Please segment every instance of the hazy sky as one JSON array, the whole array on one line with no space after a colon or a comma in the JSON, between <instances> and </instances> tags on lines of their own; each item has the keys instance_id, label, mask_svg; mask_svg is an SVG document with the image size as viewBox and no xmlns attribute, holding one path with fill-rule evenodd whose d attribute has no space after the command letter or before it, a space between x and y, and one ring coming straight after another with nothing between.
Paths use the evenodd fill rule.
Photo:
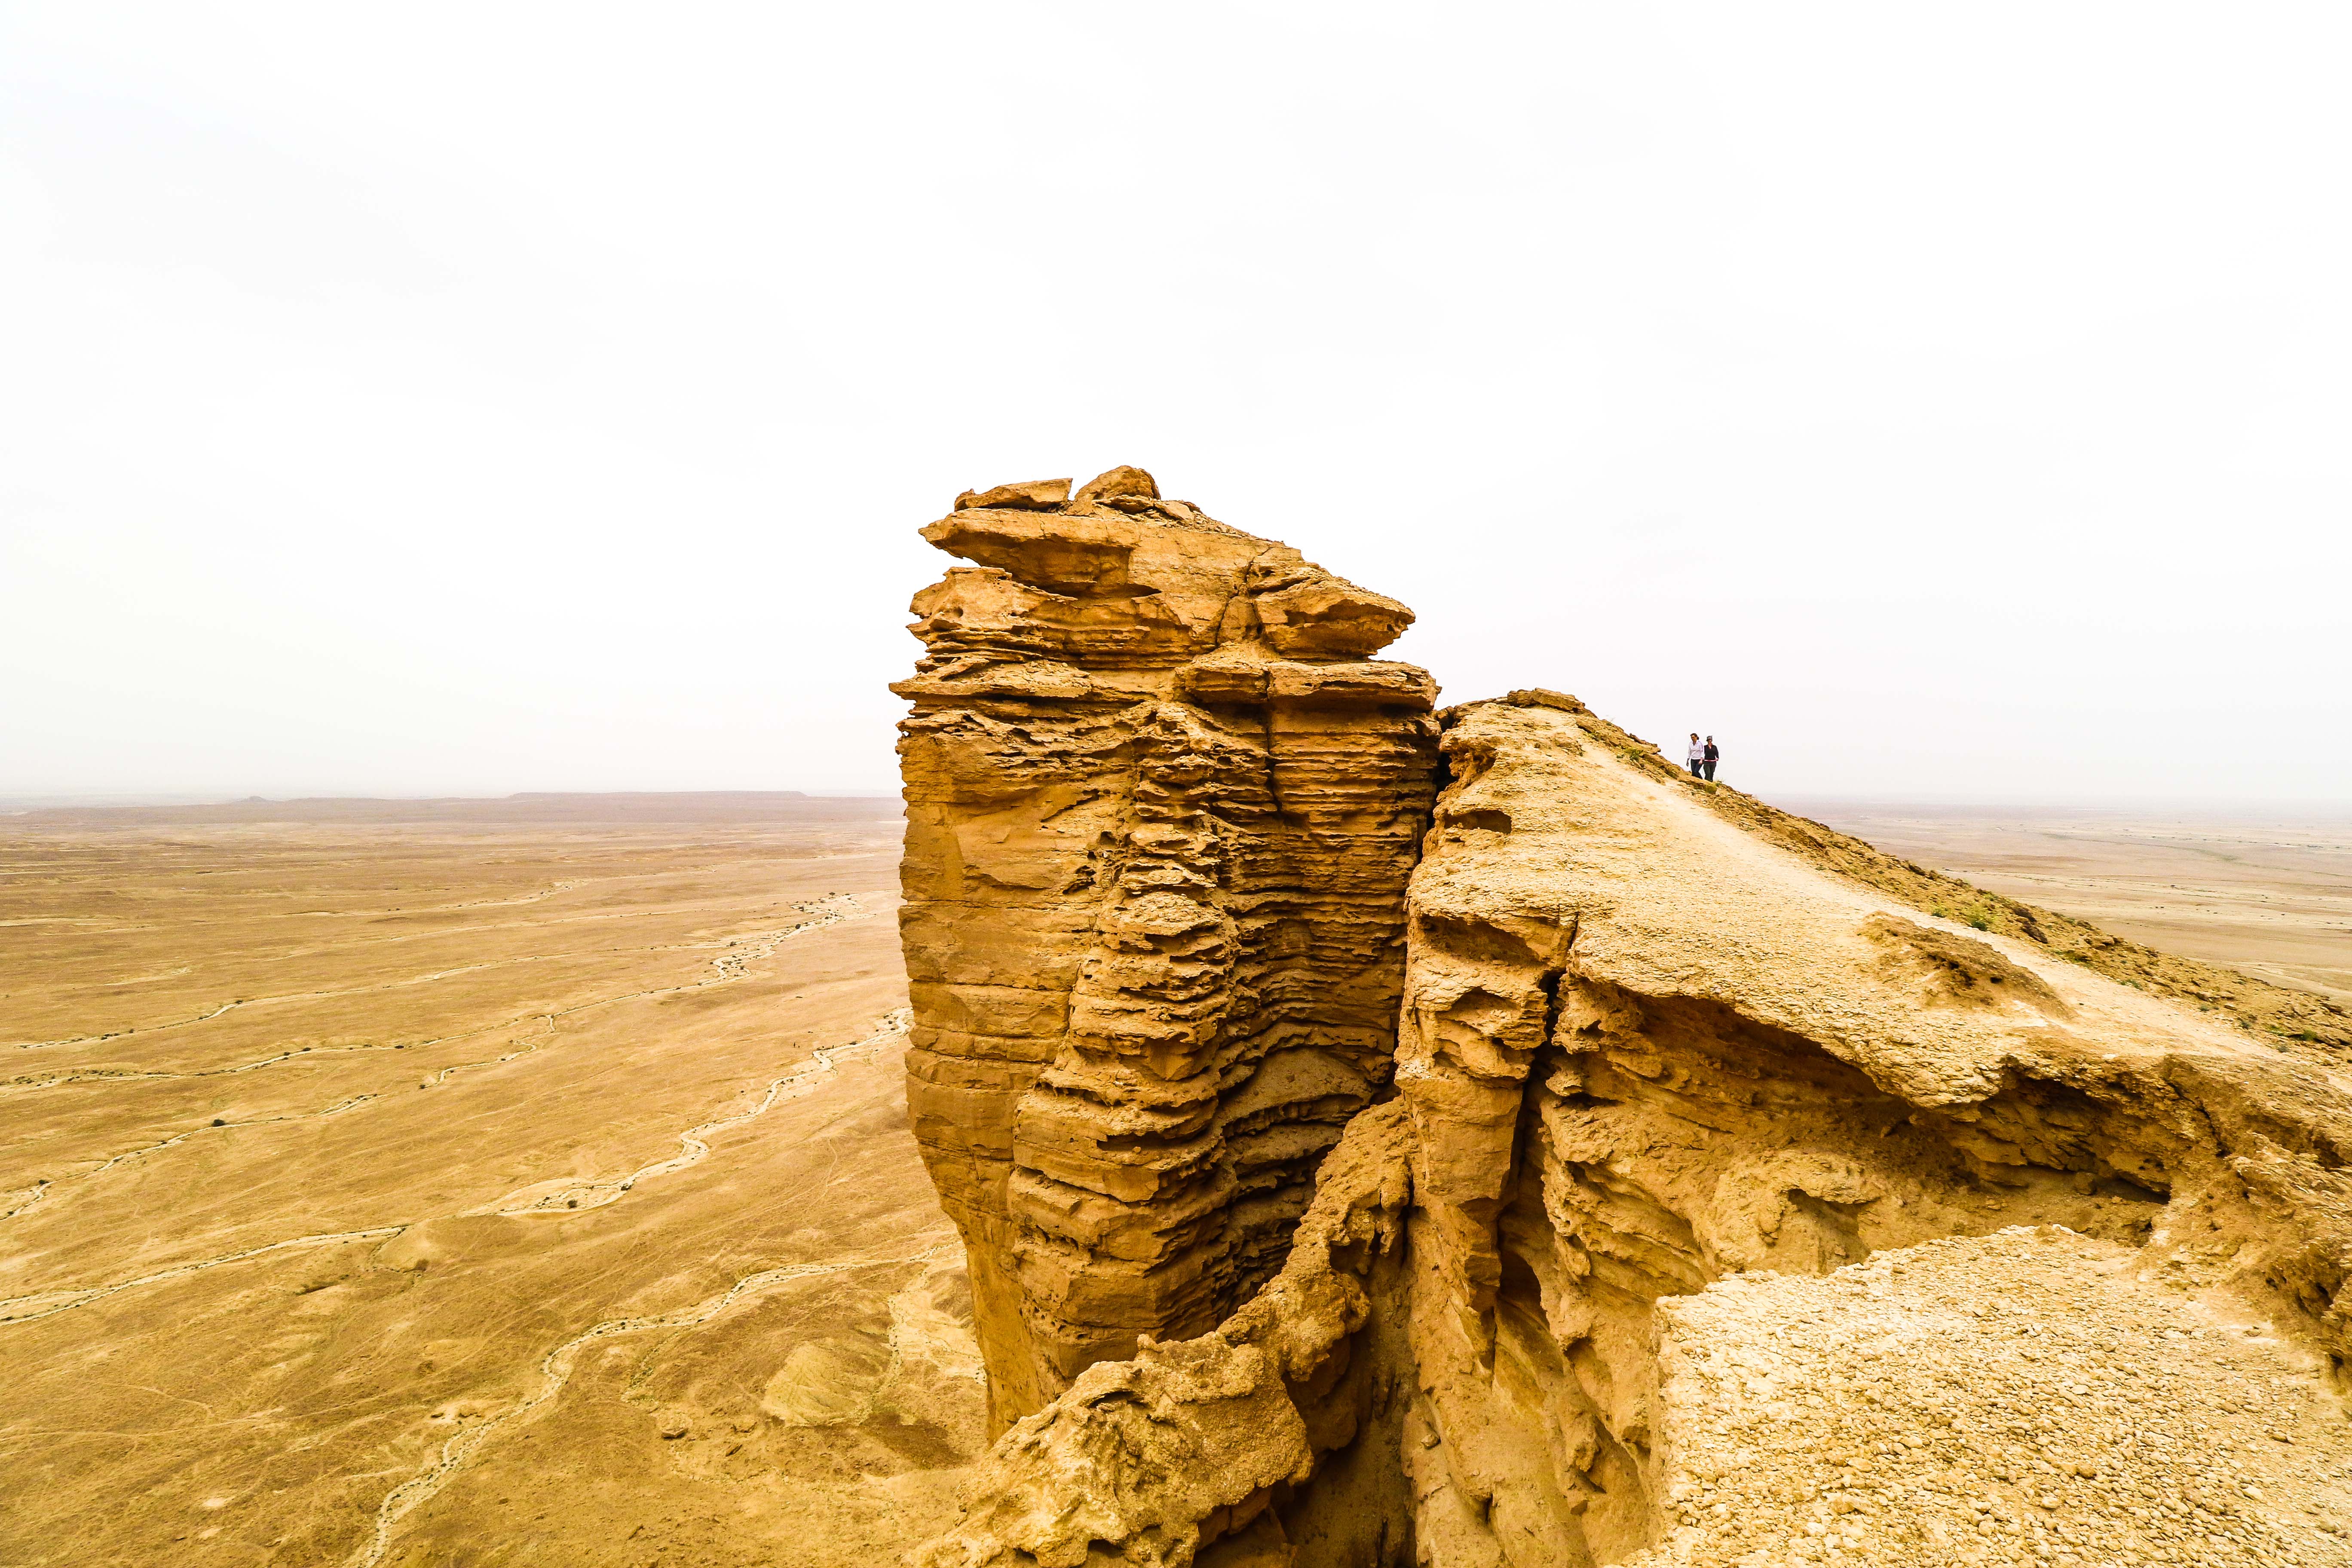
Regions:
<instances>
[{"instance_id":1,"label":"hazy sky","mask_svg":"<svg viewBox=\"0 0 2352 1568\"><path fill-rule=\"evenodd\" d=\"M2352 12L2320 5L774 5L69 4L0 4L0 792L460 793L618 788L889 789L908 596L948 565L915 536L964 487L1142 464L1173 494L1413 605L1423 619L1393 651L1431 667L1454 701L1535 683L1568 689L1653 740L1716 732L1730 780L1773 795L2342 803L2352 797Z\"/></svg>"}]
</instances>

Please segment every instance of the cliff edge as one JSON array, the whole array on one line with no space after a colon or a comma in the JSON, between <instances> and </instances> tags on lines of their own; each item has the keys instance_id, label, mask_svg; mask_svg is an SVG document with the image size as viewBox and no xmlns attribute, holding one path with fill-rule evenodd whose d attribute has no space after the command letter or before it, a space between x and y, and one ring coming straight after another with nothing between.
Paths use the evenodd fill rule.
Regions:
<instances>
[{"instance_id":1,"label":"cliff edge","mask_svg":"<svg viewBox=\"0 0 2352 1568\"><path fill-rule=\"evenodd\" d=\"M969 562L914 600L925 658L894 690L914 702L899 742L908 805L902 927L915 1012L908 1093L914 1129L943 1201L966 1239L996 1426L1034 1411L1096 1361L1131 1354L1140 1335L1185 1338L1220 1323L1281 1267L1319 1163L1349 1120L1388 1089L1402 972L1404 892L1435 787L1434 686L1418 668L1369 658L1411 623L1404 606L1160 494L1148 473L1119 468L1077 489L1060 479L968 493L924 537Z\"/></svg>"},{"instance_id":2,"label":"cliff edge","mask_svg":"<svg viewBox=\"0 0 2352 1568\"><path fill-rule=\"evenodd\" d=\"M1050 1215L1078 1211L1028 1119L1076 1092L1096 1137L1190 1084L1206 1137L1254 1103L1247 1074L1196 1056L1161 1059L1082 1026L1087 966L1116 950L1115 904L1097 900L1089 949L1074 908L1055 915L1078 948L1064 1058L1105 1078L1048 1071L1008 1087L1010 1236L967 1225L974 1261L1023 1281L1015 1304L1049 1371L1004 1406L1020 1418L979 1471L961 1528L918 1555L930 1564L1769 1563L1852 1561L2351 1562L2344 1285L2352 1266L2351 1109L2342 1009L1989 895L1684 773L1570 697L1531 689L1436 716L1394 701L1317 717L1318 775L1365 785L1308 843L1396 878L1354 877L1346 944L1296 950L1284 1049L1360 1075L1309 1118L1274 1220L1254 1225L1235 1155L1195 1201L1215 1216L1134 1267L1073 1246ZM1205 703L1179 673L1124 707L1102 755L1147 756L1129 737L1177 720L1224 742L1259 710ZM1085 1335L1057 1319L1063 1279L1170 1268L1215 1281L1196 1295L1105 1292ZM909 962L1032 940L969 898L950 931L909 913ZM1214 618L1243 634L1187 657L1266 667L1292 658L1225 607ZM946 801L953 782L909 738L909 781ZM1125 823L1158 796L1131 783L1090 796ZM1248 1027L1223 1034L1224 1059L1266 1071ZM1055 512L1024 519L1045 537L1095 533ZM1429 808L1425 744L1442 730L1442 791ZM1222 911L1231 892L1207 870L1195 901ZM910 868L947 853L910 836ZM1300 812L1278 790L1260 825Z\"/></svg>"}]
</instances>

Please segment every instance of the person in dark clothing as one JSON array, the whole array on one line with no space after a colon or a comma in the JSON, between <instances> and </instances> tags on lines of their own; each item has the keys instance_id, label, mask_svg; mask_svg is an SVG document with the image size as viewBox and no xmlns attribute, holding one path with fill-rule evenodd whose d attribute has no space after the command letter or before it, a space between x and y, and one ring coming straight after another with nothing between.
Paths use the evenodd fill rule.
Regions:
<instances>
[{"instance_id":1,"label":"person in dark clothing","mask_svg":"<svg viewBox=\"0 0 2352 1568\"><path fill-rule=\"evenodd\" d=\"M1720 752L1713 738L1710 734L1705 743L1703 755L1704 778L1713 782Z\"/></svg>"}]
</instances>

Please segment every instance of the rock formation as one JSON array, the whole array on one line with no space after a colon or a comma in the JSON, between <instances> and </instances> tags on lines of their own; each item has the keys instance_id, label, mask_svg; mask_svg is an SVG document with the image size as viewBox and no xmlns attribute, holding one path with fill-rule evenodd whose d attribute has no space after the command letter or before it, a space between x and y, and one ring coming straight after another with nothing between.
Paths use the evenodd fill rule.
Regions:
<instances>
[{"instance_id":1,"label":"rock formation","mask_svg":"<svg viewBox=\"0 0 2352 1568\"><path fill-rule=\"evenodd\" d=\"M1127 1358L1105 1311L1071 1332L1066 1280L1135 1278L1124 1257L1046 1216L1083 1211L1041 1126L1159 1127L1177 1073L1089 1026L1090 979L1072 982L1068 1035L1034 1089L1008 1075L968 1134L1012 1122L1003 1218L984 1211L990 1170L940 1124L923 1129L975 1262L1019 1275L1025 1321L1052 1372L1001 1408L1022 1418L982 1466L960 1529L919 1554L932 1568L1082 1564L1499 1564L2058 1561L2352 1562L2352 1447L2340 1402L2352 1348L2352 1110L2339 1073L2352 1020L2331 1004L2145 950L1921 868L1685 773L1568 696L1527 690L1440 714L1445 781L1407 891L1405 942L1346 946L1348 995L1396 1000L1393 1036L1364 1023L1346 1060L1365 1088L1276 1275L1258 1290L1280 1223L1252 1229L1231 1199L1178 1268L1217 1281L1171 1313L1175 1291L1095 1292L1137 1340ZM952 755L908 742L910 802L938 813L909 843L910 896L983 814L944 770L1037 751L1035 718L1020 740ZM1009 892L909 918L909 961L940 971L959 952L1047 951ZM1387 814L1359 794L1358 819L1417 820L1423 805L1409 711L1324 735L1324 774L1409 780ZM1034 557L1074 562L1091 525L1024 512ZM1210 1130L1255 1100L1223 1072L1198 1088ZM943 1020L917 1080L981 1057ZM1078 936L1074 871L1051 912L1055 942ZM1167 721L1165 699L1101 748L1118 752ZM1131 1224L1174 1236L1149 1200L1128 1199ZM1097 914L1091 941L1116 947L1115 909ZM1093 795L1130 813L1153 795Z\"/></svg>"},{"instance_id":2,"label":"rock formation","mask_svg":"<svg viewBox=\"0 0 2352 1568\"><path fill-rule=\"evenodd\" d=\"M970 492L924 536L969 562L914 600L926 657L896 691L916 704L901 729L908 816L902 923L916 1015L908 1093L917 1138L971 1254L978 1320L999 1425L1036 1409L1095 1361L1132 1353L1139 1334L1192 1336L1217 1324L1280 1267L1318 1163L1347 1121L1387 1088L1402 967L1403 894L1434 789L1433 685L1418 668L1368 659L1411 622L1404 606L1159 494L1148 473L1119 468L1075 491L1062 479Z\"/></svg>"}]
</instances>

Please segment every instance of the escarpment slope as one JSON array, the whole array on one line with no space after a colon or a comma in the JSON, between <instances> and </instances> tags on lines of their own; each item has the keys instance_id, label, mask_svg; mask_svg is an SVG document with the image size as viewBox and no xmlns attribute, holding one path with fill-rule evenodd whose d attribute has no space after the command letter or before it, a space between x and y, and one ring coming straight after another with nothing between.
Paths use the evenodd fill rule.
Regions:
<instances>
[{"instance_id":1,"label":"escarpment slope","mask_svg":"<svg viewBox=\"0 0 2352 1568\"><path fill-rule=\"evenodd\" d=\"M2336 999L2273 984L2223 965L2186 958L2119 937L2089 921L2013 899L1892 854L1853 836L1774 807L1739 791L1692 779L1647 743L1578 706L1586 731L1629 763L1754 834L1907 904L1982 931L2016 938L2111 979L2214 1013L2243 1030L2316 1046L2339 1061L2352 1058L2352 1009ZM1537 700L1558 695L1526 691L1513 696Z\"/></svg>"},{"instance_id":2,"label":"escarpment slope","mask_svg":"<svg viewBox=\"0 0 2352 1568\"><path fill-rule=\"evenodd\" d=\"M2277 1323L2316 1396L2347 1349L2337 1298L2352 1247L2352 1206L2339 1153L2352 1110L2325 1058L2287 1053L2226 1020L1906 904L1720 812L1696 792L1622 755L1613 731L1577 709L1529 701L1479 704L1453 713L1444 745L1453 772L1411 894L1412 924L1397 1079L1417 1131L1408 1247L1419 1398L1407 1419L1437 1441L1410 1443L1419 1550L1432 1562L1616 1561L1683 1530L1688 1561L1801 1544L1741 1515L1679 1521L1669 1468L1725 1465L1705 1422L1658 1379L1659 1305L1748 1272L1819 1279L1946 1239L2054 1226L2119 1250L2122 1273L2171 1300L2218 1294ZM1774 1417L1799 1448L1853 1445L1872 1404L1795 1389ZM1946 1489L2001 1488L2010 1435L1989 1426L1947 1443ZM1898 1513L1880 1521L1875 1541L1889 1552L1965 1562L1976 1540L1935 1542ZM2071 1522L2119 1552L2142 1521L2093 1492ZM1979 1259L1979 1290L1998 1300L2021 1281L1998 1249ZM2075 1412L2084 1437L2105 1436L2121 1411ZM2053 1375L2044 1408L2070 1396ZM2108 1289L2078 1274L2082 1296Z\"/></svg>"},{"instance_id":3,"label":"escarpment slope","mask_svg":"<svg viewBox=\"0 0 2352 1568\"><path fill-rule=\"evenodd\" d=\"M2294 1014L2256 981L2099 943L2095 930L2007 903L1665 767L1650 749L1560 694L1529 691L1440 714L1445 775L1380 985L1398 997L1391 1057L1320 1173L1282 1270L1202 1333L1150 1327L1130 1360L1100 1360L1013 1427L975 1473L961 1526L918 1555L935 1568L1093 1563L1501 1565L1617 1563L2352 1562L2343 1391L2352 1252L2352 1102L2320 1014ZM2192 1366L2168 1359L2179 1344L2217 1347Z\"/></svg>"},{"instance_id":4,"label":"escarpment slope","mask_svg":"<svg viewBox=\"0 0 2352 1568\"><path fill-rule=\"evenodd\" d=\"M968 494L924 536L971 562L915 599L925 651L916 676L893 687L916 706L900 729L908 816L902 928L916 1012L908 1089L914 1128L945 1203L969 1243L979 1328L999 1425L1035 1409L1097 1360L1132 1353L1139 1334L1192 1336L1218 1323L1280 1267L1321 1156L1388 1082L1402 967L1403 893L1434 788L1433 686L1420 668L1367 658L1411 622L1405 607L1159 494L1149 474L1120 468L1076 490L1057 480Z\"/></svg>"}]
</instances>

